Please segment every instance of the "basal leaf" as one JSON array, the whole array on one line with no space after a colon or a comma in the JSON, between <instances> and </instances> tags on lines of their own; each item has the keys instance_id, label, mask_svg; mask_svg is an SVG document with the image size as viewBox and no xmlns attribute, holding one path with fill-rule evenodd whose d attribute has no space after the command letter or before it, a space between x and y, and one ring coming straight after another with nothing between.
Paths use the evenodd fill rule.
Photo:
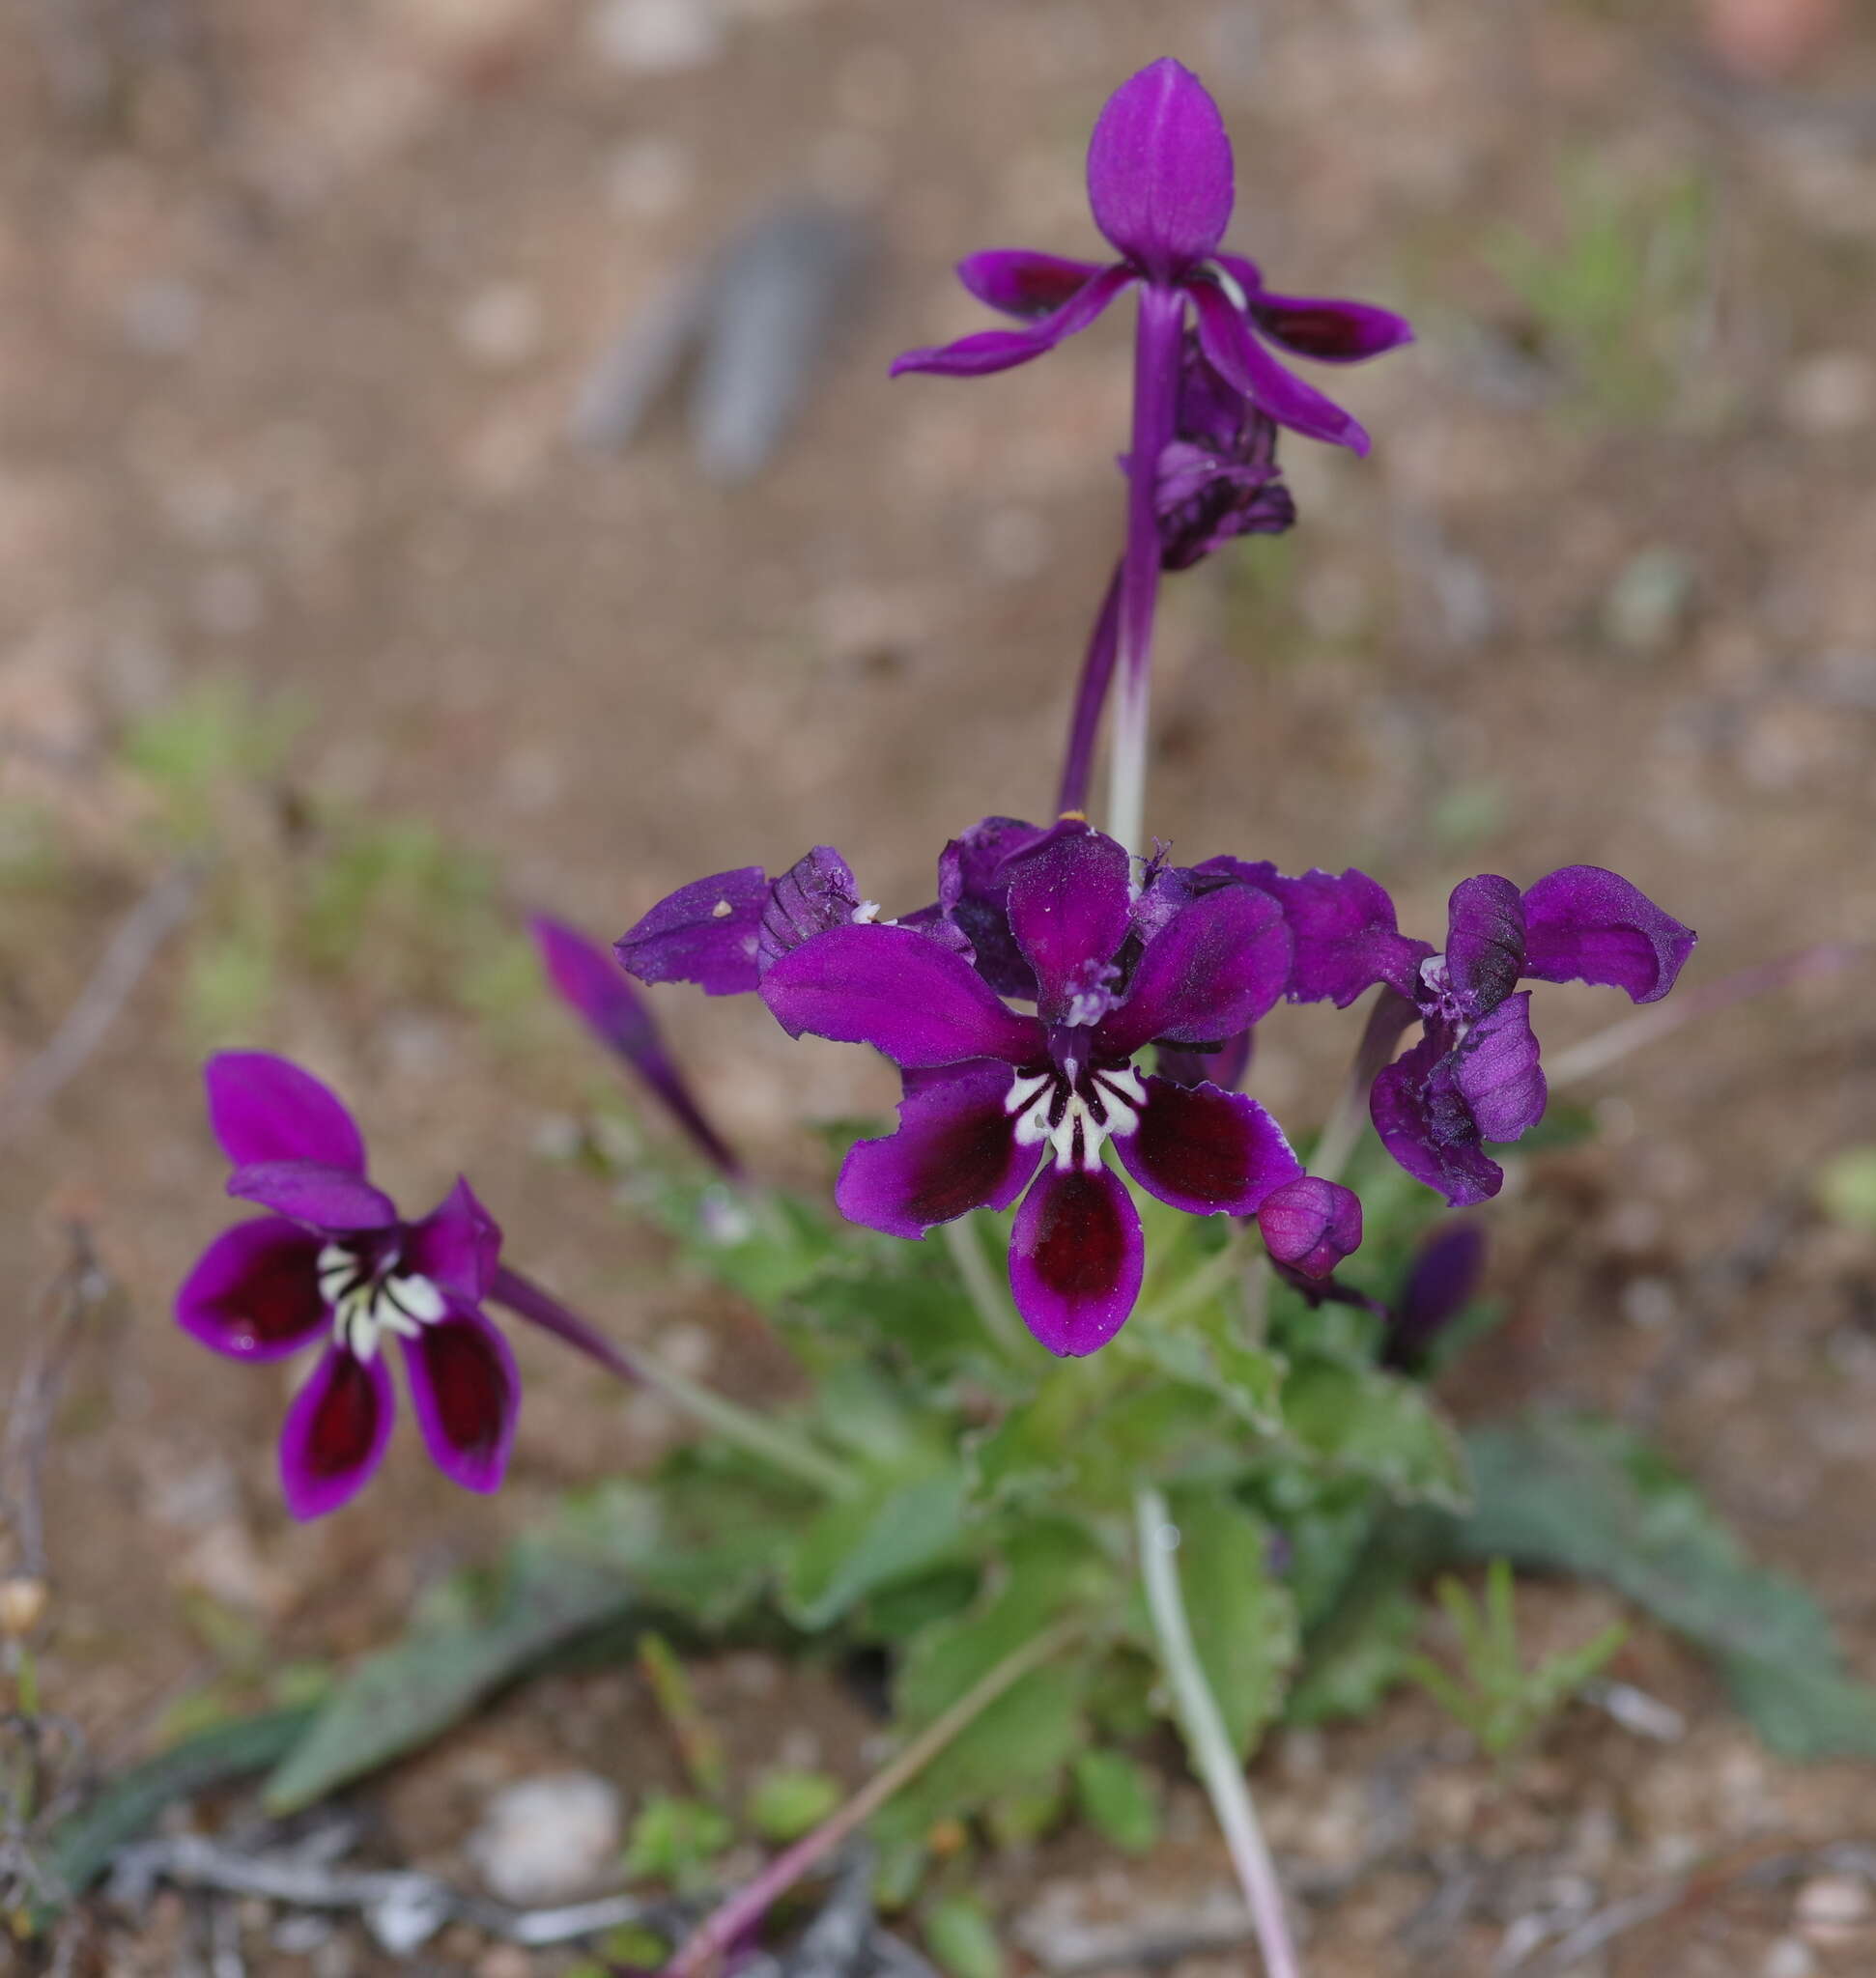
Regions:
<instances>
[{"instance_id":1,"label":"basal leaf","mask_svg":"<svg viewBox=\"0 0 1876 1978\"><path fill-rule=\"evenodd\" d=\"M1506 1556L1515 1562L1601 1579L1715 1655L1737 1704L1772 1748L1787 1756L1876 1755L1876 1693L1846 1673L1827 1617L1815 1598L1793 1579L1753 1563L1703 1497L1648 1445L1619 1424L1581 1416L1545 1415L1472 1432L1467 1443L1478 1486L1478 1509L1459 1529L1459 1545L1469 1557Z\"/></svg>"},{"instance_id":2,"label":"basal leaf","mask_svg":"<svg viewBox=\"0 0 1876 1978\"><path fill-rule=\"evenodd\" d=\"M1144 1768L1128 1756L1099 1747L1081 1751L1074 1763L1074 1777L1080 1809L1089 1821L1111 1844L1129 1853L1146 1853L1157 1843L1161 1825L1158 1795Z\"/></svg>"},{"instance_id":3,"label":"basal leaf","mask_svg":"<svg viewBox=\"0 0 1876 1978\"><path fill-rule=\"evenodd\" d=\"M302 1808L336 1788L434 1738L472 1710L485 1696L559 1644L626 1613L639 1597L618 1572L526 1539L512 1548L492 1599L476 1610L416 1628L405 1641L368 1657L346 1677L268 1781L264 1798L270 1813L280 1814Z\"/></svg>"}]
</instances>

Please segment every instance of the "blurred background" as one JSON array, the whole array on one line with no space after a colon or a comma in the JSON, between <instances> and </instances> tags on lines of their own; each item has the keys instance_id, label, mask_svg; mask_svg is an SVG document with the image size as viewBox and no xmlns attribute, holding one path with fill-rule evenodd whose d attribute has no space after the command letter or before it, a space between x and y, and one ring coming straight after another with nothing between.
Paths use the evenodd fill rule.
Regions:
<instances>
[{"instance_id":1,"label":"blurred background","mask_svg":"<svg viewBox=\"0 0 1876 1978\"><path fill-rule=\"evenodd\" d=\"M1702 935L1682 992L1811 944L1876 940L1876 10L1861 0L14 0L0 15L0 1264L10 1288L0 1375L14 1377L68 1289L75 1229L109 1280L104 1351L75 1363L43 1473L54 1611L42 1680L110 1763L295 1668L317 1672L392 1632L418 1592L574 1484L665 1448L675 1423L522 1342L529 1388L511 1487L492 1506L452 1494L405 1437L359 1508L293 1529L271 1478L280 1374L210 1363L169 1327L170 1289L223 1216L195 1065L218 1043L287 1050L351 1096L385 1182L417 1206L468 1170L526 1266L692 1370L756 1386L750 1317L665 1270L666 1250L564 1159L608 1073L538 987L519 917L544 906L609 939L684 880L836 843L890 914L927 899L937 848L979 815L1047 807L1080 647L1117 546L1128 370L1121 314L1036 366L978 383L885 376L894 353L983 325L951 265L985 244L1098 253L1080 180L1085 134L1104 95L1143 61L1176 53L1216 93L1237 147L1236 246L1281 290L1354 295L1408 313L1415 348L1324 381L1377 436L1369 462L1286 442L1302 525L1168 584L1149 825L1179 849L1373 871L1430 936L1459 877L1614 865ZM1867 1511L1876 1471L1876 1035L1865 967L1823 968L1584 1082L1594 1138L1519 1160L1492 1232L1508 1322L1452 1396L1462 1412L1549 1396L1646 1418L1761 1554L1805 1576L1876 1670ZM1490 1931L1418 1952L1402 1930L1425 1887L1354 1868L1378 1794L1427 1855L1464 1842L1596 1884L1719 1848L1868 1834L1866 1773L1769 1761L1689 1657L1641 1628L1632 1673L1672 1707L1673 1736L1549 1746L1503 1808L1486 1772L1445 1765L1424 1698L1346 1735L1289 1734L1264 1761L1272 1834L1309 1891L1319 1973L1490 1969ZM771 1173L817 1173L806 1120L884 1111L892 1085L858 1054L784 1039L759 1009L659 994L710 1108ZM448 1866L491 1786L600 1742L628 1751L640 1704L621 1677L561 1678L395 1777L377 1809L399 1857ZM1794 1977L1876 1964L1876 1899L1853 1877L1834 1890L1756 1885L1649 1940L1652 1969ZM1000 1892L1045 1965L1051 1917L1191 1899L1221 1875L1196 1805L1164 1861L1123 1873L1086 1850L1011 1868ZM735 1739L852 1765L865 1716L816 1673L735 1656L700 1678ZM1298 1131L1318 1121L1353 1034L1316 1009L1271 1021L1253 1088ZM1622 1013L1609 994L1547 988L1539 1024L1551 1052ZM116 1969L173 1969L180 1909L115 1936ZM566 1964L468 1943L441 1966L510 1978ZM1536 1589L1531 1611L1578 1640L1602 1597ZM374 1968L344 1931L280 1971Z\"/></svg>"}]
</instances>

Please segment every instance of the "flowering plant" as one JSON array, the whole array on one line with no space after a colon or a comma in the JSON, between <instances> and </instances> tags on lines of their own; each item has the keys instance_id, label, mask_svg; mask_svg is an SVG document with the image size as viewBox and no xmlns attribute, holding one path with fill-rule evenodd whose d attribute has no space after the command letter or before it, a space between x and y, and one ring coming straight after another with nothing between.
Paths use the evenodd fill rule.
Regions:
<instances>
[{"instance_id":1,"label":"flowering plant","mask_svg":"<svg viewBox=\"0 0 1876 1978\"><path fill-rule=\"evenodd\" d=\"M477 1491L501 1482L522 1397L513 1353L483 1309L493 1302L631 1382L653 1385L706 1432L651 1479L619 1480L565 1507L552 1547L583 1588L598 1568L704 1630L767 1623L886 1652L905 1747L885 1774L704 1923L668 1967L681 1978L744 1940L786 1883L868 1817L903 1889L934 1863L938 1825L970 1818L995 1838L1038 1832L1072 1793L1110 1832L1151 1827L1151 1777L1126 1748L1154 1712L1171 1710L1220 1819L1271 1971L1298 1968L1243 1771L1262 1728L1363 1710L1407 1669L1420 1566L1478 1547L1468 1453L1426 1383L1481 1315L1482 1225L1438 1214L1496 1196L1505 1171L1492 1152L1543 1122L1549 1094L1522 982L1584 981L1651 1004L1673 990L1695 936L1628 878L1567 864L1524 888L1491 872L1459 881L1439 944L1403 932L1389 892L1332 847L1299 875L1232 852L1186 862L1147 832L1151 668L1160 578L1297 521L1277 457L1286 432L1366 454L1365 429L1274 353L1345 365L1406 346L1407 323L1371 304L1280 294L1223 241L1234 207L1233 155L1219 108L1188 70L1162 60L1120 87L1094 126L1087 190L1110 263L996 249L962 263L965 286L1017 324L901 356L895 371L974 379L1037 358L1135 293L1133 421L1124 455L1124 538L1085 654L1050 820L986 814L939 850L933 898L888 916L826 845L772 876L759 864L705 875L646 906L611 954L556 920L532 929L554 991L667 1109L703 1167L629 1163L619 1173L695 1260L757 1304L810 1378L796 1404L750 1410L606 1334L501 1260L501 1232L463 1181L432 1215L408 1223L366 1174L363 1140L335 1096L285 1060L229 1052L209 1065L210 1119L235 1169L229 1192L270 1212L214 1239L178 1295L179 1323L221 1354L262 1361L327 1342L288 1413L281 1476L296 1515L325 1515L364 1486L392 1427L385 1342L398 1339L425 1443L448 1476ZM847 1145L827 1201L762 1186L703 1114L630 979L757 997L787 1033L871 1047L900 1074L896 1127ZM1344 1092L1293 1136L1252 1095L1258 1026L1282 1003L1350 1009L1370 998ZM383 1752L346 1742L343 1694L324 1731L275 1776L275 1804L299 1804ZM1594 1435L1524 1446L1545 1487L1569 1464L1614 1459ZM1484 1444L1503 1531L1519 1485L1501 1444ZM1102 725L1111 739L1103 830L1087 814Z\"/></svg>"}]
</instances>

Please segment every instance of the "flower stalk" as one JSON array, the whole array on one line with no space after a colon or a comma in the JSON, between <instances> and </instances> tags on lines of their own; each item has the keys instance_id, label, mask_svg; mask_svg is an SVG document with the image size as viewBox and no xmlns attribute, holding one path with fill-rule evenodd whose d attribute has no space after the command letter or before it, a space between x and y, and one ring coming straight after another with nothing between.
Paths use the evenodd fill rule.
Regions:
<instances>
[{"instance_id":1,"label":"flower stalk","mask_svg":"<svg viewBox=\"0 0 1876 1978\"><path fill-rule=\"evenodd\" d=\"M1163 1492L1146 1485L1135 1494L1136 1523L1142 1576L1165 1675L1172 1688L1186 1745L1212 1805L1248 1907L1268 1978L1301 1978L1301 1966L1293 1943L1274 1864L1265 1842L1242 1766L1232 1743L1192 1638L1172 1548L1178 1538Z\"/></svg>"},{"instance_id":2,"label":"flower stalk","mask_svg":"<svg viewBox=\"0 0 1876 1978\"><path fill-rule=\"evenodd\" d=\"M776 1857L760 1874L705 1918L666 1965L661 1978L697 1978L736 1940L756 1926L776 1902L862 1825L1010 1688L1070 1645L1083 1630L1079 1621L1066 1620L1035 1635L994 1665L977 1683L921 1733L822 1824Z\"/></svg>"},{"instance_id":3,"label":"flower stalk","mask_svg":"<svg viewBox=\"0 0 1876 1978\"><path fill-rule=\"evenodd\" d=\"M769 1465L830 1496L851 1496L857 1484L845 1468L799 1434L686 1376L640 1349L622 1347L532 1281L503 1265L495 1275L489 1295L511 1312L581 1352L628 1384L652 1389L701 1427Z\"/></svg>"}]
</instances>

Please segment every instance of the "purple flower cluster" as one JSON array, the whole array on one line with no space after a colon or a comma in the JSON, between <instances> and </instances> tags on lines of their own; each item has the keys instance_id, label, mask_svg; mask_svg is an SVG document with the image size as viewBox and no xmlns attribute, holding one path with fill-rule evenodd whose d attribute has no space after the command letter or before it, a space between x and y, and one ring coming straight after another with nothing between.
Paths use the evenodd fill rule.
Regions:
<instances>
[{"instance_id":1,"label":"purple flower cluster","mask_svg":"<svg viewBox=\"0 0 1876 1978\"><path fill-rule=\"evenodd\" d=\"M1380 984L1423 1038L1374 1082L1373 1114L1384 1144L1407 1171L1462 1203L1490 1197L1503 1178L1481 1143L1518 1138L1543 1115L1544 1086L1519 977L1612 983L1648 1002L1670 988L1694 938L1626 881L1595 867L1565 867L1523 893L1491 874L1457 888L1445 952L1400 934L1386 890L1362 872L1287 874L1225 856L1184 868L1156 859L1136 881L1125 849L1071 814L1047 827L990 817L944 848L935 903L884 922L837 851L819 847L772 883L753 866L694 882L656 906L617 944L620 961L642 981L691 980L714 995L756 991L787 1031L873 1046L901 1070L898 1130L851 1148L836 1199L849 1220L908 1239L978 1208L1018 1208L1009 1256L1012 1294L1034 1335L1055 1353L1084 1355L1108 1342L1132 1311L1145 1268L1139 1215L1103 1150L1146 1192L1189 1214L1255 1217L1276 1261L1309 1279L1323 1279L1360 1243L1360 1204L1346 1187L1308 1174L1269 1113L1231 1087L1248 1058L1250 1029L1280 1000L1346 1005Z\"/></svg>"}]
</instances>

